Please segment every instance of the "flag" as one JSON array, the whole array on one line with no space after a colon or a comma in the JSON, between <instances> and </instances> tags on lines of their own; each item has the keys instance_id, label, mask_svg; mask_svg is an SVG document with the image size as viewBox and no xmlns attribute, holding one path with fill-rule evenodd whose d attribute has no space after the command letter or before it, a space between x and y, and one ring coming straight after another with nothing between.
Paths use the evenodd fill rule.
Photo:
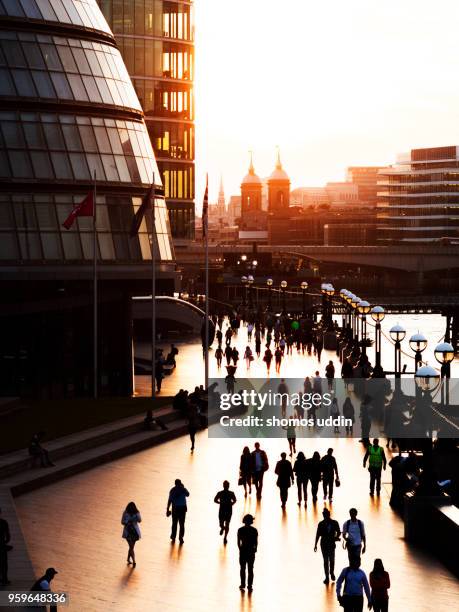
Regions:
<instances>
[{"instance_id":1,"label":"flag","mask_svg":"<svg viewBox=\"0 0 459 612\"><path fill-rule=\"evenodd\" d=\"M131 237L135 237L139 230L142 221L144 217L146 212L151 206L151 199L155 194L155 189L154 184L152 184L143 199L141 204L139 208L136 212L132 220L130 235Z\"/></svg>"},{"instance_id":2,"label":"flag","mask_svg":"<svg viewBox=\"0 0 459 612\"><path fill-rule=\"evenodd\" d=\"M206 175L206 185L203 202L202 217L202 238L206 238L208 230L208 175Z\"/></svg>"},{"instance_id":3,"label":"flag","mask_svg":"<svg viewBox=\"0 0 459 612\"><path fill-rule=\"evenodd\" d=\"M82 216L94 216L94 194L92 190L79 204L75 206L67 218L62 225L68 230L70 229L74 222L77 217Z\"/></svg>"}]
</instances>

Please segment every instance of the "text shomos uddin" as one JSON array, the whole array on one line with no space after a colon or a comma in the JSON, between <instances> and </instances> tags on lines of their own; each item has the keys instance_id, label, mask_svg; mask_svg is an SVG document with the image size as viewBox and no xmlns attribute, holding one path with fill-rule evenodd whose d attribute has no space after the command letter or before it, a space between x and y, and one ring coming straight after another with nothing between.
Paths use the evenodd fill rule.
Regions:
<instances>
[{"instance_id":1,"label":"text shomos uddin","mask_svg":"<svg viewBox=\"0 0 459 612\"><path fill-rule=\"evenodd\" d=\"M237 393L222 393L220 396L220 410L228 410L235 407L247 406L260 410L266 407L282 405L292 407L296 407L300 406L305 409L318 408L322 406L329 407L332 402L332 397L330 393L283 393L270 391L261 393L254 390L243 390Z\"/></svg>"}]
</instances>

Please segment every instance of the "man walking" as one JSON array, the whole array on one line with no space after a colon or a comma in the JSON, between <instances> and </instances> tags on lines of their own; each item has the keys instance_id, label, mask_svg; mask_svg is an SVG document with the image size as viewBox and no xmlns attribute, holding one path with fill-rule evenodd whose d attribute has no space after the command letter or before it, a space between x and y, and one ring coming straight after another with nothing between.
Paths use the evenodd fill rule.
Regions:
<instances>
[{"instance_id":1,"label":"man walking","mask_svg":"<svg viewBox=\"0 0 459 612\"><path fill-rule=\"evenodd\" d=\"M380 495L381 483L381 477L382 469L386 469L387 463L384 450L379 444L379 440L375 438L372 444L369 445L363 460L363 466L365 469L367 460L369 461L370 485L370 495L373 497L376 484L376 492L378 496Z\"/></svg>"},{"instance_id":2,"label":"man walking","mask_svg":"<svg viewBox=\"0 0 459 612\"><path fill-rule=\"evenodd\" d=\"M237 540L239 551L240 573L240 589L241 591L245 589L246 581L246 568L247 570L247 582L248 592L253 592L253 574L255 555L257 551L258 541L258 530L252 526L255 518L250 514L244 515L243 522L244 526L239 528L237 536Z\"/></svg>"},{"instance_id":3,"label":"man walking","mask_svg":"<svg viewBox=\"0 0 459 612\"><path fill-rule=\"evenodd\" d=\"M236 497L233 491L229 490L229 483L226 479L223 483L223 489L217 493L214 499L215 503L219 504L219 513L220 535L224 535L224 544L227 545L227 536L229 531L229 527L232 516L232 508L236 501Z\"/></svg>"},{"instance_id":4,"label":"man walking","mask_svg":"<svg viewBox=\"0 0 459 612\"><path fill-rule=\"evenodd\" d=\"M189 491L184 486L180 479L175 479L175 486L170 490L169 495L166 514L168 517L172 515L172 529L170 538L172 542L175 542L177 531L177 525L179 525L179 540L180 544L184 544L185 525L185 521L187 509L187 503L186 499L189 495Z\"/></svg>"},{"instance_id":5,"label":"man walking","mask_svg":"<svg viewBox=\"0 0 459 612\"><path fill-rule=\"evenodd\" d=\"M325 576L324 584L329 584L330 576L332 581L335 581L334 569L335 561L335 555L336 541L338 541L341 533L338 522L330 518L330 511L325 507L323 511L323 520L319 522L317 529L315 541L314 552L317 552L317 545L320 538L320 543L324 566Z\"/></svg>"},{"instance_id":6,"label":"man walking","mask_svg":"<svg viewBox=\"0 0 459 612\"><path fill-rule=\"evenodd\" d=\"M348 553L349 562L351 562L353 558L360 558L361 554L364 554L366 550L366 538L365 529L363 521L357 519L357 510L354 508L349 509L350 519L344 522L342 531L343 537L346 542L346 546Z\"/></svg>"},{"instance_id":7,"label":"man walking","mask_svg":"<svg viewBox=\"0 0 459 612\"><path fill-rule=\"evenodd\" d=\"M286 504L288 497L288 490L294 481L294 476L291 462L286 459L286 453L282 451L281 455L281 459L277 462L275 470L275 474L278 476L277 481L277 485L280 490L281 505L282 509L285 509Z\"/></svg>"},{"instance_id":8,"label":"man walking","mask_svg":"<svg viewBox=\"0 0 459 612\"><path fill-rule=\"evenodd\" d=\"M360 558L353 558L350 562L349 567L343 569L336 584L336 590L338 602L344 608L344 612L362 612L364 603L363 590L365 590L369 609L372 607L371 600L370 590L367 577L364 571L360 569ZM341 588L344 582L343 594L341 597Z\"/></svg>"},{"instance_id":9,"label":"man walking","mask_svg":"<svg viewBox=\"0 0 459 612\"><path fill-rule=\"evenodd\" d=\"M7 521L1 517L1 508L0 511L0 585L3 586L10 584L8 577L8 550L12 547L9 547L9 543L11 538L10 533L9 525Z\"/></svg>"},{"instance_id":10,"label":"man walking","mask_svg":"<svg viewBox=\"0 0 459 612\"><path fill-rule=\"evenodd\" d=\"M255 450L251 452L252 462L252 470L253 482L255 486L257 494L257 498L261 500L262 494L264 473L269 469L269 465L267 455L265 451L260 449L260 445L257 441L255 444Z\"/></svg>"},{"instance_id":11,"label":"man walking","mask_svg":"<svg viewBox=\"0 0 459 612\"><path fill-rule=\"evenodd\" d=\"M324 500L326 500L328 494L329 501L332 503L335 474L338 481L339 477L338 470L335 457L333 457L333 449L329 448L326 455L321 459L321 468L323 484Z\"/></svg>"}]
</instances>

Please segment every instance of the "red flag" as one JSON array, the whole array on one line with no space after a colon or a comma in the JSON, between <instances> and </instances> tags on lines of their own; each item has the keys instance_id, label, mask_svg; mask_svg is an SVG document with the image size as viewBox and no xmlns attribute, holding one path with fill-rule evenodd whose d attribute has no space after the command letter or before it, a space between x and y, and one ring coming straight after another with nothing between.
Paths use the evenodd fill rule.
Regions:
<instances>
[{"instance_id":1,"label":"red flag","mask_svg":"<svg viewBox=\"0 0 459 612\"><path fill-rule=\"evenodd\" d=\"M94 195L92 190L79 204L75 206L67 218L62 225L68 230L70 229L74 222L77 217L82 216L94 216Z\"/></svg>"},{"instance_id":2,"label":"red flag","mask_svg":"<svg viewBox=\"0 0 459 612\"><path fill-rule=\"evenodd\" d=\"M208 175L206 175L206 185L204 197L203 201L202 218L202 238L206 238L208 230Z\"/></svg>"},{"instance_id":3,"label":"red flag","mask_svg":"<svg viewBox=\"0 0 459 612\"><path fill-rule=\"evenodd\" d=\"M151 201L155 194L155 187L153 183L144 197L140 206L136 212L132 220L130 232L130 237L135 237L139 230L142 221L144 217L146 212L151 206Z\"/></svg>"}]
</instances>

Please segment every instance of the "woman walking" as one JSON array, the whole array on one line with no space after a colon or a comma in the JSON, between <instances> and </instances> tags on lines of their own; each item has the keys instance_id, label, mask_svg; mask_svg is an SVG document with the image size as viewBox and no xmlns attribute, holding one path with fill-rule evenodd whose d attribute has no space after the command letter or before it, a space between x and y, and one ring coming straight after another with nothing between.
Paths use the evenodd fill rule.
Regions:
<instances>
[{"instance_id":1,"label":"woman walking","mask_svg":"<svg viewBox=\"0 0 459 612\"><path fill-rule=\"evenodd\" d=\"M217 368L220 370L222 362L223 356L223 351L221 347L221 345L220 345L216 348L215 352L215 356L217 363Z\"/></svg>"},{"instance_id":2,"label":"woman walking","mask_svg":"<svg viewBox=\"0 0 459 612\"><path fill-rule=\"evenodd\" d=\"M343 417L351 422L351 424L345 426L347 436L348 435L353 435L353 426L355 419L355 412L354 407L350 398L346 396L343 406Z\"/></svg>"},{"instance_id":3,"label":"woman walking","mask_svg":"<svg viewBox=\"0 0 459 612\"><path fill-rule=\"evenodd\" d=\"M313 499L313 503L317 503L317 498L318 488L321 477L321 460L320 455L316 450L313 454L312 458L307 460L308 467L307 468L307 477L311 482L311 490Z\"/></svg>"},{"instance_id":4,"label":"woman walking","mask_svg":"<svg viewBox=\"0 0 459 612\"><path fill-rule=\"evenodd\" d=\"M252 485L252 462L251 453L249 447L245 446L242 453L240 460L239 475L239 485L244 486L244 496L247 497L247 486L249 490L249 495L251 495Z\"/></svg>"},{"instance_id":5,"label":"woman walking","mask_svg":"<svg viewBox=\"0 0 459 612\"><path fill-rule=\"evenodd\" d=\"M267 368L267 373L269 376L271 364L273 356L271 351L267 344L267 348L266 348L263 360L266 364Z\"/></svg>"},{"instance_id":6,"label":"woman walking","mask_svg":"<svg viewBox=\"0 0 459 612\"><path fill-rule=\"evenodd\" d=\"M244 358L246 361L247 370L249 370L250 369L250 365L253 360L253 355L250 346L247 346L244 353Z\"/></svg>"},{"instance_id":7,"label":"woman walking","mask_svg":"<svg viewBox=\"0 0 459 612\"><path fill-rule=\"evenodd\" d=\"M334 419L338 419L340 416L338 401L336 397L334 397L332 401L332 403L330 407L330 416ZM339 426L336 424L334 424L334 433L340 433Z\"/></svg>"},{"instance_id":8,"label":"woman walking","mask_svg":"<svg viewBox=\"0 0 459 612\"><path fill-rule=\"evenodd\" d=\"M381 559L375 559L373 571L370 574L371 599L374 612L387 612L389 600L388 591L390 587L390 578L388 572L385 571L383 563Z\"/></svg>"},{"instance_id":9,"label":"woman walking","mask_svg":"<svg viewBox=\"0 0 459 612\"><path fill-rule=\"evenodd\" d=\"M307 497L308 465L304 454L301 450L298 454L293 468L296 478L298 493L298 506L301 506L302 500L304 496L304 504L307 508Z\"/></svg>"},{"instance_id":10,"label":"woman walking","mask_svg":"<svg viewBox=\"0 0 459 612\"><path fill-rule=\"evenodd\" d=\"M122 536L128 543L128 549L127 564L131 564L135 569L136 565L134 548L136 542L140 539L141 535L140 529L138 523L141 523L141 515L134 502L130 501L122 515L121 522L124 526Z\"/></svg>"}]
</instances>

